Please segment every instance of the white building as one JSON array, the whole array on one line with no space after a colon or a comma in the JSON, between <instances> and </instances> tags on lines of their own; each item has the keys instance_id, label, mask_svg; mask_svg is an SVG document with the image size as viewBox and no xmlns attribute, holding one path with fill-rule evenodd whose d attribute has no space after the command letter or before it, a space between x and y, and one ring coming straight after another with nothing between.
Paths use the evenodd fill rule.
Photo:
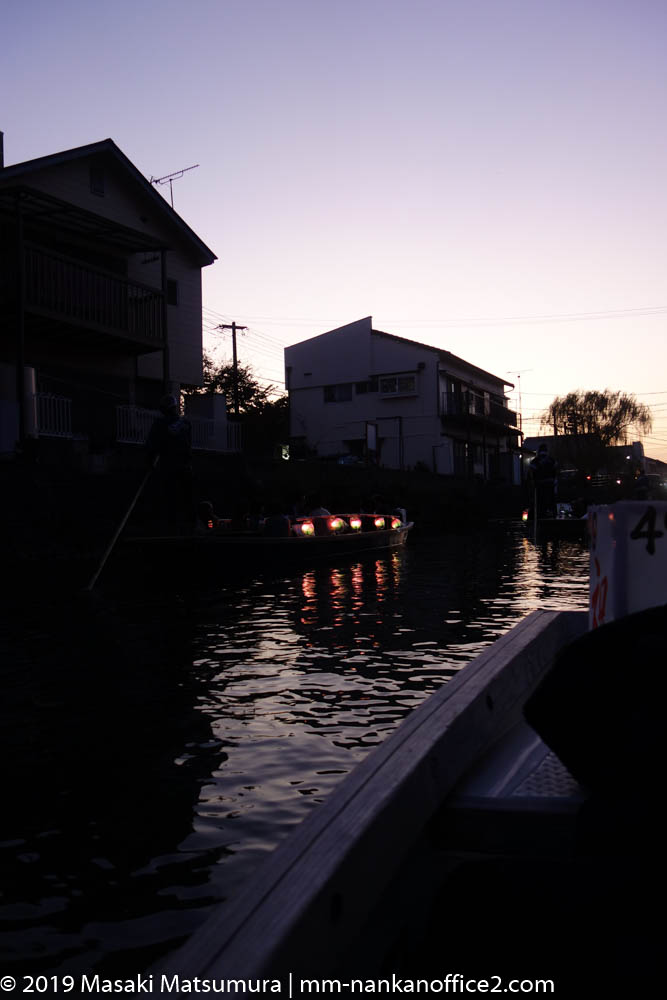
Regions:
<instances>
[{"instance_id":1,"label":"white building","mask_svg":"<svg viewBox=\"0 0 667 1000\"><path fill-rule=\"evenodd\" d=\"M420 464L439 474L520 482L517 417L507 406L504 387L513 385L446 351L373 329L371 316L285 348L286 383L290 401L290 424L293 446L324 457L351 455L393 469L411 469Z\"/></svg>"}]
</instances>

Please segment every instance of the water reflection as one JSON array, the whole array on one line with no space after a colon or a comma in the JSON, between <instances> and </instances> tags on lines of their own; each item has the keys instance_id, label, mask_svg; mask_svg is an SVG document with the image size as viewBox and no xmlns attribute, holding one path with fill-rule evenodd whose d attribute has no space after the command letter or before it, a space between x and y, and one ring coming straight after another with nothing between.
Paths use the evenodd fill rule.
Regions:
<instances>
[{"instance_id":1,"label":"water reflection","mask_svg":"<svg viewBox=\"0 0 667 1000\"><path fill-rule=\"evenodd\" d=\"M21 708L20 724L42 734L10 769L19 790L0 848L15 881L0 911L9 958L29 960L31 971L98 967L135 973L151 949L168 949L205 917L212 903L233 896L260 859L429 693L446 681L485 646L536 607L583 608L587 601L587 552L577 543L551 542L536 547L521 534L493 533L423 540L401 553L269 580L259 577L245 586L197 596L186 604L130 608L131 628L122 655L101 636L90 638L69 683L59 672L56 695L64 704L43 710L29 701ZM57 658L34 649L28 667L38 675L52 677Z\"/></svg>"},{"instance_id":2,"label":"water reflection","mask_svg":"<svg viewBox=\"0 0 667 1000\"><path fill-rule=\"evenodd\" d=\"M374 602L374 612L379 623L385 624L386 615L384 606L391 597L396 597L400 592L402 554L393 553L380 558L354 563L344 568L322 568L304 573L302 579L303 605L297 627L304 631L316 626L319 631L361 624L367 602L372 598Z\"/></svg>"}]
</instances>

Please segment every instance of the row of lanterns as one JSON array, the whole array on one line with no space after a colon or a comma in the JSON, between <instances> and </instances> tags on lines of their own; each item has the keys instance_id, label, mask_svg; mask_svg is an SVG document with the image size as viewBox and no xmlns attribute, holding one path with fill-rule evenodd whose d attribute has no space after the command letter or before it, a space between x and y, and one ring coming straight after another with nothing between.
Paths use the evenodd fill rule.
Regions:
<instances>
[{"instance_id":1,"label":"row of lanterns","mask_svg":"<svg viewBox=\"0 0 667 1000\"><path fill-rule=\"evenodd\" d=\"M327 530L333 534L339 533L349 528L354 532L361 531L363 526L363 517L359 515L351 515L346 518L338 516L330 516L326 518ZM377 530L382 530L388 527L395 530L401 526L402 522L400 518L395 516L373 515L366 515L366 518L371 520L372 527ZM316 533L315 522L311 519L306 519L298 522L300 533L305 536L312 536ZM325 520L322 516L321 520Z\"/></svg>"}]
</instances>

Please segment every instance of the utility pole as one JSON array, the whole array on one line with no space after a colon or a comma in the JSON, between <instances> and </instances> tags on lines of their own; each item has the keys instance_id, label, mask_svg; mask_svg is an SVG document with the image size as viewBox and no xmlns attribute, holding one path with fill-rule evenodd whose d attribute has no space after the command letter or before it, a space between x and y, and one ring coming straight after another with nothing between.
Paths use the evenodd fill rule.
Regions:
<instances>
[{"instance_id":1,"label":"utility pole","mask_svg":"<svg viewBox=\"0 0 667 1000\"><path fill-rule=\"evenodd\" d=\"M233 381L234 403L234 412L237 417L239 414L239 387L238 372L237 343L236 336L237 330L247 330L246 326L237 325L235 321L230 324L219 324L217 329L223 330L230 329L232 333L233 361Z\"/></svg>"}]
</instances>

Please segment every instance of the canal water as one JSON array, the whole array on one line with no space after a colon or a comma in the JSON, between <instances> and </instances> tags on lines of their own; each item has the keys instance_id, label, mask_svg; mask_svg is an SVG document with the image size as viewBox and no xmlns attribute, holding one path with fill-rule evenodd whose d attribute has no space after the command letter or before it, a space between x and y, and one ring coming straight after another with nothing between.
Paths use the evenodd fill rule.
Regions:
<instances>
[{"instance_id":1,"label":"canal water","mask_svg":"<svg viewBox=\"0 0 667 1000\"><path fill-rule=\"evenodd\" d=\"M1 842L0 947L4 971L35 974L99 972L103 975L135 975L187 937L220 902L232 898L267 854L375 746L427 696L533 609L585 609L588 598L588 552L579 542L551 541L535 546L518 527L455 536L413 539L405 551L340 566L242 580L195 593L175 577L162 592L107 594L98 608L58 606L13 618L3 630L2 780L4 797Z\"/></svg>"}]
</instances>

